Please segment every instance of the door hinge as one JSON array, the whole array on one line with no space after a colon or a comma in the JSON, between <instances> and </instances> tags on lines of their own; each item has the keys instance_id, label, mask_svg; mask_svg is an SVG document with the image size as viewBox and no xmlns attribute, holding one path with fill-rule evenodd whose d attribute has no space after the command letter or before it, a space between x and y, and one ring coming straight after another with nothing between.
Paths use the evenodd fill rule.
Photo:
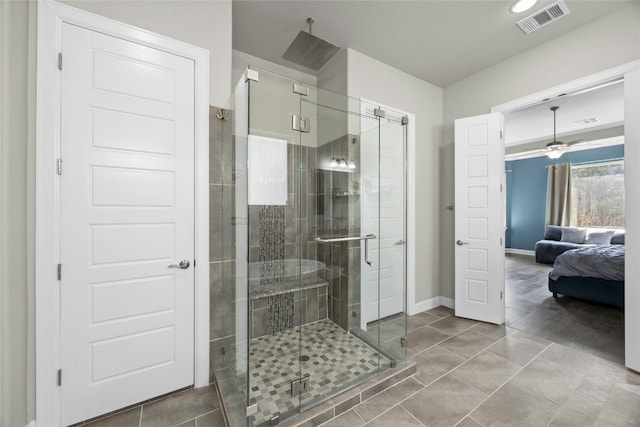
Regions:
<instances>
[{"instance_id":1,"label":"door hinge","mask_svg":"<svg viewBox=\"0 0 640 427\"><path fill-rule=\"evenodd\" d=\"M57 267L57 280L60 281L61 279L61 264L58 264Z\"/></svg>"},{"instance_id":2,"label":"door hinge","mask_svg":"<svg viewBox=\"0 0 640 427\"><path fill-rule=\"evenodd\" d=\"M503 192L503 186L504 185L500 184L500 192Z\"/></svg>"},{"instance_id":3,"label":"door hinge","mask_svg":"<svg viewBox=\"0 0 640 427\"><path fill-rule=\"evenodd\" d=\"M61 70L62 70L62 65L63 57L61 52L59 53L58 54L58 69Z\"/></svg>"},{"instance_id":4,"label":"door hinge","mask_svg":"<svg viewBox=\"0 0 640 427\"><path fill-rule=\"evenodd\" d=\"M374 111L374 116L380 118L385 118L386 114L387 113L383 110L379 108L375 108Z\"/></svg>"},{"instance_id":5,"label":"door hinge","mask_svg":"<svg viewBox=\"0 0 640 427\"><path fill-rule=\"evenodd\" d=\"M408 116L403 116L401 119L401 124L403 125L407 125L409 123L409 119Z\"/></svg>"},{"instance_id":6,"label":"door hinge","mask_svg":"<svg viewBox=\"0 0 640 427\"><path fill-rule=\"evenodd\" d=\"M500 139L504 138L503 137L503 132L501 129L500 134Z\"/></svg>"},{"instance_id":7,"label":"door hinge","mask_svg":"<svg viewBox=\"0 0 640 427\"><path fill-rule=\"evenodd\" d=\"M295 114L293 115L292 116L292 130L299 131L305 133L309 133L310 131L310 120L307 118Z\"/></svg>"},{"instance_id":8,"label":"door hinge","mask_svg":"<svg viewBox=\"0 0 640 427\"><path fill-rule=\"evenodd\" d=\"M253 81L258 82L259 80L259 73L257 70L253 69L247 69L246 73L246 77L245 81Z\"/></svg>"},{"instance_id":9,"label":"door hinge","mask_svg":"<svg viewBox=\"0 0 640 427\"><path fill-rule=\"evenodd\" d=\"M194 269L196 266L196 261L194 258L193 265Z\"/></svg>"},{"instance_id":10,"label":"door hinge","mask_svg":"<svg viewBox=\"0 0 640 427\"><path fill-rule=\"evenodd\" d=\"M57 386L61 386L62 382L62 371L60 368L57 372Z\"/></svg>"},{"instance_id":11,"label":"door hinge","mask_svg":"<svg viewBox=\"0 0 640 427\"><path fill-rule=\"evenodd\" d=\"M500 246L504 245L503 244L503 239L501 236L500 241Z\"/></svg>"},{"instance_id":12,"label":"door hinge","mask_svg":"<svg viewBox=\"0 0 640 427\"><path fill-rule=\"evenodd\" d=\"M62 161L59 157L59 159L57 159L57 174L60 175L62 174Z\"/></svg>"},{"instance_id":13,"label":"door hinge","mask_svg":"<svg viewBox=\"0 0 640 427\"><path fill-rule=\"evenodd\" d=\"M309 88L301 84L298 84L294 83L293 86L293 93L299 94L305 96L309 96L310 91Z\"/></svg>"},{"instance_id":14,"label":"door hinge","mask_svg":"<svg viewBox=\"0 0 640 427\"><path fill-rule=\"evenodd\" d=\"M291 381L291 396L294 397L299 396L308 391L309 385L309 381L310 375L306 375Z\"/></svg>"},{"instance_id":15,"label":"door hinge","mask_svg":"<svg viewBox=\"0 0 640 427\"><path fill-rule=\"evenodd\" d=\"M503 298L503 293L504 292L500 291L500 300L504 299Z\"/></svg>"}]
</instances>

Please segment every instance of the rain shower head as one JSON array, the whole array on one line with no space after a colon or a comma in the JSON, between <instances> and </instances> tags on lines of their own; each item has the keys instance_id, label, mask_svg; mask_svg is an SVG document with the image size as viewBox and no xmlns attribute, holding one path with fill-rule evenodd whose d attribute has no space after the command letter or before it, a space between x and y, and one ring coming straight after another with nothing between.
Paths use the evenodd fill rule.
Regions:
<instances>
[{"instance_id":1,"label":"rain shower head","mask_svg":"<svg viewBox=\"0 0 640 427\"><path fill-rule=\"evenodd\" d=\"M311 34L312 25L314 21L313 18L307 18L307 22L309 26L309 32L301 31L294 40L283 55L282 58L289 61L317 71L325 65L341 48Z\"/></svg>"}]
</instances>

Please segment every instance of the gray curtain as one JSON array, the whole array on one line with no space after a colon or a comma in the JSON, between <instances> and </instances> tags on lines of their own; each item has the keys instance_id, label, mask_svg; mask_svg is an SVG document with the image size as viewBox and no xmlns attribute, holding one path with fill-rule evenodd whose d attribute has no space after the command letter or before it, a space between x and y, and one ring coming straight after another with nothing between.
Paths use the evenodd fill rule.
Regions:
<instances>
[{"instance_id":1,"label":"gray curtain","mask_svg":"<svg viewBox=\"0 0 640 427\"><path fill-rule=\"evenodd\" d=\"M566 164L552 165L548 167L547 195L546 208L546 224L553 225L569 226L572 224L571 193L571 163Z\"/></svg>"}]
</instances>

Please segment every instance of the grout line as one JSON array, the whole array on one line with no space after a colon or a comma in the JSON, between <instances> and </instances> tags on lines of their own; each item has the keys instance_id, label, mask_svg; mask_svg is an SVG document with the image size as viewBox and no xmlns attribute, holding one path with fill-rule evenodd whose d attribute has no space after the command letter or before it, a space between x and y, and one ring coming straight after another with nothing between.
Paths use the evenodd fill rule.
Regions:
<instances>
[{"instance_id":1,"label":"grout line","mask_svg":"<svg viewBox=\"0 0 640 427\"><path fill-rule=\"evenodd\" d=\"M535 360L550 347L554 343L550 343L526 364L520 369L511 376L502 384L498 387L483 400L475 407L464 416L470 416L470 415L483 404L505 385L532 363Z\"/></svg>"}]
</instances>

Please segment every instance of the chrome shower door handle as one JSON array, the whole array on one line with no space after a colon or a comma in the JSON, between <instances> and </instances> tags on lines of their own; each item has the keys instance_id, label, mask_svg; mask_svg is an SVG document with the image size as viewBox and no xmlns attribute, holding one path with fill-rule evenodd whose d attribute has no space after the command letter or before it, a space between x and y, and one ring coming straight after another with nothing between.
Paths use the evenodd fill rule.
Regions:
<instances>
[{"instance_id":1,"label":"chrome shower door handle","mask_svg":"<svg viewBox=\"0 0 640 427\"><path fill-rule=\"evenodd\" d=\"M187 269L190 267L190 262L187 260L183 260L178 264L173 264L168 266L168 268L172 268Z\"/></svg>"},{"instance_id":2,"label":"chrome shower door handle","mask_svg":"<svg viewBox=\"0 0 640 427\"><path fill-rule=\"evenodd\" d=\"M467 245L469 244L469 242L465 242L461 240L457 240L456 243L458 246Z\"/></svg>"},{"instance_id":3,"label":"chrome shower door handle","mask_svg":"<svg viewBox=\"0 0 640 427\"><path fill-rule=\"evenodd\" d=\"M377 237L373 234L366 234L368 235L364 236L365 248L365 262L370 266L372 266L372 261L369 261L368 256L368 242L370 239L374 239Z\"/></svg>"}]
</instances>

